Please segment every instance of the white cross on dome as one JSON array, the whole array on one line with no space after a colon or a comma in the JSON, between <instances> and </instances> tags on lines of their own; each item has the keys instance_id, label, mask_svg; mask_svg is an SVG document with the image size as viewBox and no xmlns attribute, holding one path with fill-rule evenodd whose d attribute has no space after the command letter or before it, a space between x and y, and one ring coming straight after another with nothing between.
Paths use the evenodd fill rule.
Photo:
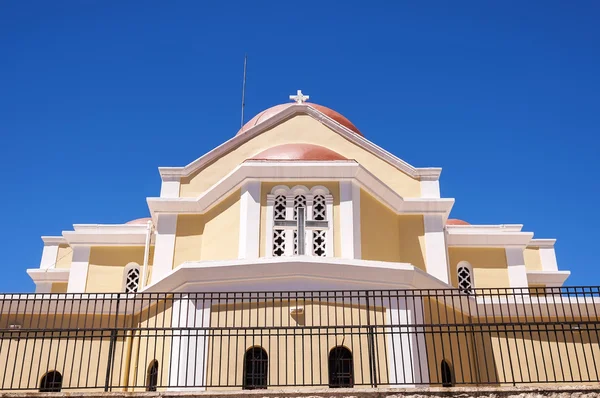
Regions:
<instances>
[{"instance_id":1,"label":"white cross on dome","mask_svg":"<svg viewBox=\"0 0 600 398\"><path fill-rule=\"evenodd\" d=\"M291 95L289 96L290 100L294 101L299 104L301 104L307 101L310 97L307 95L303 95L301 90L297 90L297 94L295 95Z\"/></svg>"}]
</instances>

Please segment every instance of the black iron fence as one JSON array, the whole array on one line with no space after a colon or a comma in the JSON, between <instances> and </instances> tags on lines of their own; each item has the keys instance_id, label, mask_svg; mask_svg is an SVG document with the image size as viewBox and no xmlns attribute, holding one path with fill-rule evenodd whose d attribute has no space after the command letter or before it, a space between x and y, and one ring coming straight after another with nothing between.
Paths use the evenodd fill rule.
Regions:
<instances>
[{"instance_id":1,"label":"black iron fence","mask_svg":"<svg viewBox=\"0 0 600 398\"><path fill-rule=\"evenodd\" d=\"M439 290L171 293L113 294L25 294L0 296L0 360L5 370L0 376L0 389L54 391L62 389L120 391L136 391L191 388L226 389L313 386L336 387L438 385L473 385L537 383L574 383L599 382L600 357L598 309L600 302L600 287L570 287L572 288Z\"/></svg>"}]
</instances>

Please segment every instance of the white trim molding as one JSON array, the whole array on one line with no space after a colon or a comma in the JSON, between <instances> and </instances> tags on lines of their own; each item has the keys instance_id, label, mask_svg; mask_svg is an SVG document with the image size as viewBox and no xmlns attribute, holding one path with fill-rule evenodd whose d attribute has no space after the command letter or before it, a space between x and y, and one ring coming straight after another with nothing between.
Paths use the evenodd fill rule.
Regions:
<instances>
[{"instance_id":1,"label":"white trim molding","mask_svg":"<svg viewBox=\"0 0 600 398\"><path fill-rule=\"evenodd\" d=\"M533 237L533 233L527 232L520 232L522 225L494 226L450 226L446 225L447 235L447 240L448 246L459 247L517 247L523 249L527 246Z\"/></svg>"},{"instance_id":2,"label":"white trim molding","mask_svg":"<svg viewBox=\"0 0 600 398\"><path fill-rule=\"evenodd\" d=\"M341 251L341 257L351 259L361 259L361 215L360 211L361 201L361 189L359 185L351 181L340 181L340 229Z\"/></svg>"},{"instance_id":3,"label":"white trim molding","mask_svg":"<svg viewBox=\"0 0 600 398\"><path fill-rule=\"evenodd\" d=\"M59 239L43 239L48 237L42 237L44 244L40 264L39 269L50 269L55 267L57 261L59 245L62 244L63 238Z\"/></svg>"},{"instance_id":4,"label":"white trim molding","mask_svg":"<svg viewBox=\"0 0 600 398\"><path fill-rule=\"evenodd\" d=\"M294 115L301 114L309 115L349 141L407 174L416 179L438 180L441 173L441 168L416 168L347 128L311 106L309 102L301 104L291 104L283 109L277 114L249 129L243 133L232 138L184 167L160 167L159 172L163 180L178 180L182 177L187 177L219 158L260 134Z\"/></svg>"},{"instance_id":5,"label":"white trim molding","mask_svg":"<svg viewBox=\"0 0 600 398\"><path fill-rule=\"evenodd\" d=\"M180 179L163 179L161 186L160 197L169 198L174 198L179 197L180 189Z\"/></svg>"},{"instance_id":6,"label":"white trim molding","mask_svg":"<svg viewBox=\"0 0 600 398\"><path fill-rule=\"evenodd\" d=\"M147 228L147 224L74 224L74 231L63 231L63 236L65 240L69 245L118 246L134 246L146 244Z\"/></svg>"},{"instance_id":7,"label":"white trim molding","mask_svg":"<svg viewBox=\"0 0 600 398\"><path fill-rule=\"evenodd\" d=\"M68 293L81 293L85 292L89 266L90 246L86 245L77 245L72 247L73 249L73 256L69 276L67 290Z\"/></svg>"},{"instance_id":8,"label":"white trim molding","mask_svg":"<svg viewBox=\"0 0 600 398\"><path fill-rule=\"evenodd\" d=\"M507 247L505 250L507 262L509 283L510 287L521 288L528 288L528 281L527 272L525 264L523 248L517 247Z\"/></svg>"},{"instance_id":9,"label":"white trim molding","mask_svg":"<svg viewBox=\"0 0 600 398\"><path fill-rule=\"evenodd\" d=\"M47 268L45 269L28 269L27 273L35 284L36 288L35 293L51 293L52 283L68 283L69 279L70 269L54 268Z\"/></svg>"},{"instance_id":10,"label":"white trim molding","mask_svg":"<svg viewBox=\"0 0 600 398\"><path fill-rule=\"evenodd\" d=\"M151 280L152 283L162 279L172 271L174 258L176 232L177 226L177 214L159 214L156 226L155 248L152 271Z\"/></svg>"},{"instance_id":11,"label":"white trim molding","mask_svg":"<svg viewBox=\"0 0 600 398\"><path fill-rule=\"evenodd\" d=\"M442 215L433 215L425 214L423 217L424 223L426 259L426 266L427 272L447 284L451 283L449 274L447 256L444 226L444 220Z\"/></svg>"},{"instance_id":12,"label":"white trim molding","mask_svg":"<svg viewBox=\"0 0 600 398\"><path fill-rule=\"evenodd\" d=\"M529 245L531 247L537 247L539 251L540 258L543 271L552 272L558 271L558 267L557 262L554 245L555 245L556 239L532 239Z\"/></svg>"},{"instance_id":13,"label":"white trim molding","mask_svg":"<svg viewBox=\"0 0 600 398\"><path fill-rule=\"evenodd\" d=\"M240 220L239 243L238 258L258 258L260 246L261 192L261 182L257 181L247 180L243 185L241 190L240 207Z\"/></svg>"},{"instance_id":14,"label":"white trim molding","mask_svg":"<svg viewBox=\"0 0 600 398\"><path fill-rule=\"evenodd\" d=\"M421 198L440 198L440 189L439 180L435 179L421 179L420 183L421 191Z\"/></svg>"},{"instance_id":15,"label":"white trim molding","mask_svg":"<svg viewBox=\"0 0 600 398\"><path fill-rule=\"evenodd\" d=\"M446 220L454 203L454 199L448 198L404 198L392 190L375 176L355 161L245 161L226 176L202 194L196 198L146 198L153 218L160 213L188 213L203 214L218 204L222 199L241 187L245 180L258 180L266 182L273 182L285 180L308 181L352 181L376 198L393 211L406 214L442 214Z\"/></svg>"},{"instance_id":16,"label":"white trim molding","mask_svg":"<svg viewBox=\"0 0 600 398\"><path fill-rule=\"evenodd\" d=\"M537 284L544 285L547 287L558 287L562 286L570 274L570 271L527 271L527 276L529 284Z\"/></svg>"}]
</instances>

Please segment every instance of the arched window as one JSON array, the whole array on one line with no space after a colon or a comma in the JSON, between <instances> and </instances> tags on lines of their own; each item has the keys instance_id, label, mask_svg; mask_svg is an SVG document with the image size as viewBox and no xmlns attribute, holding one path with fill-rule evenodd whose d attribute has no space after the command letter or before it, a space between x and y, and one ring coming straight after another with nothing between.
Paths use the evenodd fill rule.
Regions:
<instances>
[{"instance_id":1,"label":"arched window","mask_svg":"<svg viewBox=\"0 0 600 398\"><path fill-rule=\"evenodd\" d=\"M472 267L469 262L464 261L458 262L457 268L458 288L463 292L468 294L472 294L474 286L473 280L473 276Z\"/></svg>"},{"instance_id":2,"label":"arched window","mask_svg":"<svg viewBox=\"0 0 600 398\"><path fill-rule=\"evenodd\" d=\"M252 347L246 351L244 359L244 368L243 389L266 389L267 387L268 357L266 351L261 347Z\"/></svg>"},{"instance_id":3,"label":"arched window","mask_svg":"<svg viewBox=\"0 0 600 398\"><path fill-rule=\"evenodd\" d=\"M41 379L39 391L42 392L60 392L62 387L62 375L57 371L48 371Z\"/></svg>"},{"instance_id":4,"label":"arched window","mask_svg":"<svg viewBox=\"0 0 600 398\"><path fill-rule=\"evenodd\" d=\"M333 256L333 197L328 189L323 186L315 186L311 188L302 185L298 185L291 188L284 185L277 185L267 195L267 218L274 220L267 225L266 254L273 257L297 255L318 256Z\"/></svg>"},{"instance_id":5,"label":"arched window","mask_svg":"<svg viewBox=\"0 0 600 398\"><path fill-rule=\"evenodd\" d=\"M452 372L451 368L449 364L446 360L442 360L441 363L441 372L442 386L445 387L451 387L454 385Z\"/></svg>"},{"instance_id":6,"label":"arched window","mask_svg":"<svg viewBox=\"0 0 600 398\"><path fill-rule=\"evenodd\" d=\"M124 269L123 278L124 276L123 285L123 290L127 293L137 293L140 285L141 276L140 275L140 266L136 263L129 263Z\"/></svg>"},{"instance_id":7,"label":"arched window","mask_svg":"<svg viewBox=\"0 0 600 398\"><path fill-rule=\"evenodd\" d=\"M342 346L337 346L332 349L329 354L328 367L329 365L329 388L349 388L353 387L353 359L350 350Z\"/></svg>"},{"instance_id":8,"label":"arched window","mask_svg":"<svg viewBox=\"0 0 600 398\"><path fill-rule=\"evenodd\" d=\"M146 391L157 391L158 380L159 364L157 360L150 361L147 371L146 382Z\"/></svg>"}]
</instances>

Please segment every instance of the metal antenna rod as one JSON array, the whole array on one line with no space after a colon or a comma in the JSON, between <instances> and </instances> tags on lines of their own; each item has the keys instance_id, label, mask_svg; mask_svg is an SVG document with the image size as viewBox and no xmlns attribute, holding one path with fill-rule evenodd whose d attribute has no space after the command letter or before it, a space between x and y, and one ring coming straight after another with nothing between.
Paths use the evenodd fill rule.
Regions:
<instances>
[{"instance_id":1,"label":"metal antenna rod","mask_svg":"<svg viewBox=\"0 0 600 398\"><path fill-rule=\"evenodd\" d=\"M244 123L244 115L245 99L246 79L247 56L245 53L244 62L243 82L242 95L241 118L241 127L243 127Z\"/></svg>"}]
</instances>

